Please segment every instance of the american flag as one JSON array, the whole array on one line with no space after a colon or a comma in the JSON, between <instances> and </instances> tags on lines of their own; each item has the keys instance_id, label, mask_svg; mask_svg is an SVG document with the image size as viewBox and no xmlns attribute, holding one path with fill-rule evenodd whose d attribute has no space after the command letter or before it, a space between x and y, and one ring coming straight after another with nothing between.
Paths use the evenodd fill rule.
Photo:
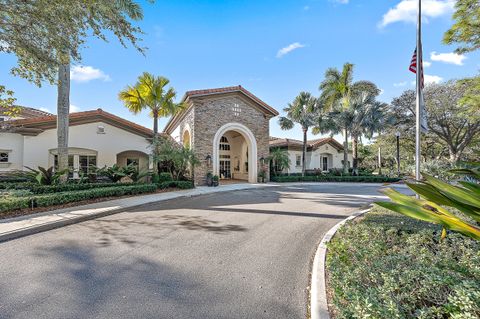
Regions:
<instances>
[{"instance_id":1,"label":"american flag","mask_svg":"<svg viewBox=\"0 0 480 319\"><path fill-rule=\"evenodd\" d=\"M416 74L417 70L417 49L415 49L413 54L409 68L410 71ZM423 63L422 58L420 55L420 59L421 81L421 87L423 90L424 86L424 80L423 67Z\"/></svg>"},{"instance_id":2,"label":"american flag","mask_svg":"<svg viewBox=\"0 0 480 319\"><path fill-rule=\"evenodd\" d=\"M427 112L425 108L425 104L423 96L424 81L423 64L422 57L420 54L420 66L421 78L420 89L421 87L420 94L420 102L421 124L421 129L423 133L428 132L427 119ZM417 72L417 49L415 49L414 54L413 54L409 68L410 71L416 74Z\"/></svg>"}]
</instances>

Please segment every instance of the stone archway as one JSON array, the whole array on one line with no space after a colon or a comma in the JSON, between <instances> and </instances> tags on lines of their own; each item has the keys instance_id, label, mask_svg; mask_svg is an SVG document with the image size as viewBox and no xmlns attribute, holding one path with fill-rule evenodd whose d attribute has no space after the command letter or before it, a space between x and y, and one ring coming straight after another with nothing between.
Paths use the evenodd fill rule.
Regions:
<instances>
[{"instance_id":1,"label":"stone archway","mask_svg":"<svg viewBox=\"0 0 480 319\"><path fill-rule=\"evenodd\" d=\"M213 175L219 175L220 159L220 154L219 149L220 141L222 137L226 132L233 131L239 133L245 140L247 144L248 150L248 183L257 183L257 169L258 165L257 152L257 143L254 135L249 128L242 124L238 123L228 123L219 128L216 133L213 139Z\"/></svg>"}]
</instances>

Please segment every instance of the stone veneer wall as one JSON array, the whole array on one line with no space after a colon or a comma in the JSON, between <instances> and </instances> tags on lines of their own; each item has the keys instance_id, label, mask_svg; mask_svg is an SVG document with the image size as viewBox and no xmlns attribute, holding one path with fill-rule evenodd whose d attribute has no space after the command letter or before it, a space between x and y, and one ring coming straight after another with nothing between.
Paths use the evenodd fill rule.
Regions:
<instances>
[{"instance_id":1,"label":"stone veneer wall","mask_svg":"<svg viewBox=\"0 0 480 319\"><path fill-rule=\"evenodd\" d=\"M269 155L269 121L271 117L266 115L258 109L258 107L240 94L234 93L229 94L215 95L194 98L190 100L194 107L191 110L180 123L180 136L182 136L185 125L189 123L191 129L192 139L192 146L197 156L201 163L195 170L195 181L197 185L204 185L207 172L213 170L213 157L212 164L207 167L207 163L205 159L207 155L213 156L213 139L219 128L228 123L239 123L244 125L250 129L256 138L257 148L257 155L258 173L263 168L259 158L267 158ZM269 180L269 172L268 165L266 162L263 166L267 172L267 180ZM240 111L234 109L235 104L240 107Z\"/></svg>"}]
</instances>

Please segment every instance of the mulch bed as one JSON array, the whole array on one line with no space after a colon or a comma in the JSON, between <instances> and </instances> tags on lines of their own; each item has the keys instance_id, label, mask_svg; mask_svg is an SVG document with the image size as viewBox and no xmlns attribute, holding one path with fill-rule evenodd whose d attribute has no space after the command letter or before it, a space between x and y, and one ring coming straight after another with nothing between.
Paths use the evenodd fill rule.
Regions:
<instances>
[{"instance_id":1,"label":"mulch bed","mask_svg":"<svg viewBox=\"0 0 480 319\"><path fill-rule=\"evenodd\" d=\"M140 196L145 195L149 195L157 193L163 193L181 190L176 188L169 188L167 189L158 189L154 192L148 193L143 193L138 195L134 195L114 196L98 198L87 200L73 202L64 204L45 207L37 207L30 209L24 209L0 213L0 220L3 219L28 215L49 211L66 208L73 207L95 203L108 201L110 200L126 198Z\"/></svg>"}]
</instances>

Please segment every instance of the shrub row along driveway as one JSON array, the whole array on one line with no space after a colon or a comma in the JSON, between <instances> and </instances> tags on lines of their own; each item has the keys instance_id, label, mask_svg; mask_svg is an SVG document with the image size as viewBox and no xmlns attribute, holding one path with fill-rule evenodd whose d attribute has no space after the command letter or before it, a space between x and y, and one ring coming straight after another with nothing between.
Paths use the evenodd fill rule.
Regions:
<instances>
[{"instance_id":1,"label":"shrub row along driveway","mask_svg":"<svg viewBox=\"0 0 480 319\"><path fill-rule=\"evenodd\" d=\"M0 244L0 317L5 318L305 318L307 310L307 291L311 261L319 241L327 230L354 210L378 197L379 185L318 184L274 187L209 195L152 204L130 211L7 242Z\"/></svg>"}]
</instances>

